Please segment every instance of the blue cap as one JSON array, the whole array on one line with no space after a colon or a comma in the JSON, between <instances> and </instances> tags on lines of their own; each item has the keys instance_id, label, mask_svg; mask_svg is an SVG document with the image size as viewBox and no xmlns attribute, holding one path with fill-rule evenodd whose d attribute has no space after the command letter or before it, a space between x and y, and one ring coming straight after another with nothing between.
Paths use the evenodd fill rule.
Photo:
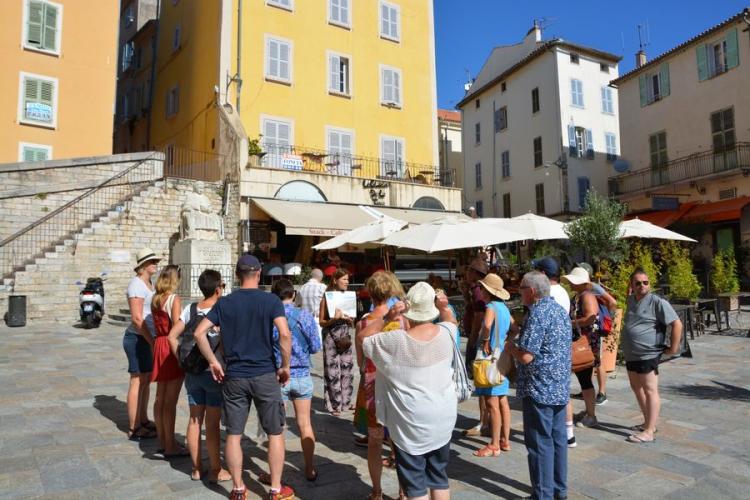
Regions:
<instances>
[{"instance_id":1,"label":"blue cap","mask_svg":"<svg viewBox=\"0 0 750 500\"><path fill-rule=\"evenodd\" d=\"M531 267L536 270L542 271L547 277L551 277L553 278L558 276L560 269L558 264L556 260L549 256L531 261Z\"/></svg>"},{"instance_id":2,"label":"blue cap","mask_svg":"<svg viewBox=\"0 0 750 500\"><path fill-rule=\"evenodd\" d=\"M243 254L238 260L236 264L237 268L241 267L248 267L254 270L260 270L262 266L259 260L254 256L250 254Z\"/></svg>"}]
</instances>

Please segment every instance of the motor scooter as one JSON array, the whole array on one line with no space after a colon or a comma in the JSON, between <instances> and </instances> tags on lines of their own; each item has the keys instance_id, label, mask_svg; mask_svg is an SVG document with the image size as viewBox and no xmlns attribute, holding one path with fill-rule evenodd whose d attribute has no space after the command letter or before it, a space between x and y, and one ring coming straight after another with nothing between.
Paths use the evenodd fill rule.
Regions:
<instances>
[{"instance_id":1,"label":"motor scooter","mask_svg":"<svg viewBox=\"0 0 750 500\"><path fill-rule=\"evenodd\" d=\"M79 294L80 318L84 327L88 329L98 327L105 313L104 304L104 299L105 295L104 288L105 274L101 276L88 278L83 288Z\"/></svg>"}]
</instances>

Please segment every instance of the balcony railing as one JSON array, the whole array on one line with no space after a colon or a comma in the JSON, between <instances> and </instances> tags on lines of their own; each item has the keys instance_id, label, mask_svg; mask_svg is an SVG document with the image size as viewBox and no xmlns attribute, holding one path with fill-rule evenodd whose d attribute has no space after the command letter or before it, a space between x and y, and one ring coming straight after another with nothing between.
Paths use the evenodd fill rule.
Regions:
<instances>
[{"instance_id":1,"label":"balcony railing","mask_svg":"<svg viewBox=\"0 0 750 500\"><path fill-rule=\"evenodd\" d=\"M697 179L715 174L720 174L728 172L736 172L742 169L750 169L750 143L738 143L734 147L718 152L712 151L704 152L673 160L657 168L647 168L609 178L609 189L611 196L623 195L649 189Z\"/></svg>"},{"instance_id":2,"label":"balcony railing","mask_svg":"<svg viewBox=\"0 0 750 500\"><path fill-rule=\"evenodd\" d=\"M341 153L331 153L327 151L291 145L264 144L262 156L250 159L252 167L312 172L341 176L370 179L393 180L447 187L455 187L455 169L441 169L437 166L407 162L397 159L378 158L352 155Z\"/></svg>"}]
</instances>

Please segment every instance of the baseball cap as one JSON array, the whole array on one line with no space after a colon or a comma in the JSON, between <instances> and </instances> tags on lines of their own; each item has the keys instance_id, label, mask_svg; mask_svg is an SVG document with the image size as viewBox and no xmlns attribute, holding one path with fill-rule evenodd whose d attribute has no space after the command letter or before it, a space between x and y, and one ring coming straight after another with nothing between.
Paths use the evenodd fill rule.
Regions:
<instances>
[{"instance_id":1,"label":"baseball cap","mask_svg":"<svg viewBox=\"0 0 750 500\"><path fill-rule=\"evenodd\" d=\"M542 271L547 277L556 277L559 275L560 269L558 264L556 260L551 257L547 256L536 260L532 260L531 265L533 269Z\"/></svg>"},{"instance_id":2,"label":"baseball cap","mask_svg":"<svg viewBox=\"0 0 750 500\"><path fill-rule=\"evenodd\" d=\"M259 260L254 256L250 254L243 254L238 260L236 266L237 268L242 267L248 267L254 270L260 270L262 266Z\"/></svg>"}]
</instances>

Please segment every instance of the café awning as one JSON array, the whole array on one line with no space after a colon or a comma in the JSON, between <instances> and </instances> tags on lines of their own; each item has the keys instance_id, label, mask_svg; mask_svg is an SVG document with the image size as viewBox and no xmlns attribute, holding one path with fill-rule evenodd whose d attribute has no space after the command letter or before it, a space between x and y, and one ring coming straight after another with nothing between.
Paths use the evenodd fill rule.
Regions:
<instances>
[{"instance_id":1,"label":"caf\u00e9 awning","mask_svg":"<svg viewBox=\"0 0 750 500\"><path fill-rule=\"evenodd\" d=\"M710 223L732 221L739 221L742 216L742 210L746 205L750 204L750 196L742 196L737 198L700 204L695 206L681 218L687 222L703 221Z\"/></svg>"}]
</instances>

